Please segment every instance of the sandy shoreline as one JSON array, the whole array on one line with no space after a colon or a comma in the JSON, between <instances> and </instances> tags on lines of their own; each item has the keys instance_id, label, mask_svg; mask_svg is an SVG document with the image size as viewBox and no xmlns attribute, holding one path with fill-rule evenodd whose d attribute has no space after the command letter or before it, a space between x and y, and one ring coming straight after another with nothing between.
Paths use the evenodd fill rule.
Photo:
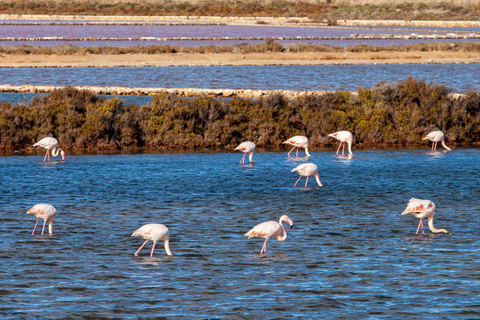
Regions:
<instances>
[{"instance_id":1,"label":"sandy shoreline","mask_svg":"<svg viewBox=\"0 0 480 320\"><path fill-rule=\"evenodd\" d=\"M304 65L335 64L415 64L438 63L480 63L480 56L476 53L454 52L419 52L381 52L357 53L353 52L337 53L251 53L247 54L235 53L221 53L205 54L191 53L157 54L153 55L143 54L101 55L30 55L1 54L0 59L0 67L4 68L35 67L136 67L155 66L159 67L176 66L208 66L231 65Z\"/></svg>"}]
</instances>

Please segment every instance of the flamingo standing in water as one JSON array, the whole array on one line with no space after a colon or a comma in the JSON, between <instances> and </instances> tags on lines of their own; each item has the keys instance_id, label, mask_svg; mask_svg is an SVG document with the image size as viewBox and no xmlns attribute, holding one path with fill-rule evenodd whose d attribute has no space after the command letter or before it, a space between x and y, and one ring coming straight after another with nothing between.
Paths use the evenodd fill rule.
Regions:
<instances>
[{"instance_id":1,"label":"flamingo standing in water","mask_svg":"<svg viewBox=\"0 0 480 320\"><path fill-rule=\"evenodd\" d=\"M45 155L44 162L46 161L48 156L48 161L50 161L50 150L52 150L52 156L55 157L59 155L59 153L60 153L62 157L62 161L66 160L65 159L65 153L62 149L58 147L58 140L52 137L47 137L42 139L38 142L33 145L35 148L35 146L39 146L45 149L47 149L47 151Z\"/></svg>"},{"instance_id":2,"label":"flamingo standing in water","mask_svg":"<svg viewBox=\"0 0 480 320\"><path fill-rule=\"evenodd\" d=\"M297 172L300 176L299 178L294 185L295 188L297 184L303 176L307 177L305 185L305 189L307 186L309 177L311 176L315 177L316 180L319 186L323 186L322 185L319 178L317 165L316 165L312 163L306 163L300 165L293 169L292 170L291 172Z\"/></svg>"},{"instance_id":3,"label":"flamingo standing in water","mask_svg":"<svg viewBox=\"0 0 480 320\"><path fill-rule=\"evenodd\" d=\"M351 148L353 143L353 135L351 132L347 131L337 131L339 132L332 133L328 135L328 137L332 137L340 141L340 143L336 153L338 156L340 148L343 144L342 154L343 158L345 156L344 151L345 153L345 143L349 144L348 145L348 151L349 155L353 155Z\"/></svg>"},{"instance_id":4,"label":"flamingo standing in water","mask_svg":"<svg viewBox=\"0 0 480 320\"><path fill-rule=\"evenodd\" d=\"M279 222L273 221L264 222L257 225L249 231L244 234L244 235L249 237L249 239L256 236L265 239L265 241L260 254L267 254L267 248L266 250L267 241L272 237L276 237L278 241L285 241L287 237L287 234L282 224L283 221L288 222L291 228L293 228L293 221L286 215L282 215L279 220Z\"/></svg>"},{"instance_id":5,"label":"flamingo standing in water","mask_svg":"<svg viewBox=\"0 0 480 320\"><path fill-rule=\"evenodd\" d=\"M37 204L27 211L28 214L31 214L37 218L37 221L32 233L32 235L34 234L40 219L44 219L44 222L41 235L45 234L44 233L45 227L47 220L49 223L49 235L53 234L53 225L55 217L57 211L55 207L49 204Z\"/></svg>"},{"instance_id":6,"label":"flamingo standing in water","mask_svg":"<svg viewBox=\"0 0 480 320\"><path fill-rule=\"evenodd\" d=\"M253 155L255 151L256 146L255 143L248 141L244 142L243 142L233 150L238 150L244 153L244 154L240 162L240 164L244 164L245 162L245 157L248 152L249 156L249 160L251 164L253 161Z\"/></svg>"},{"instance_id":7,"label":"flamingo standing in water","mask_svg":"<svg viewBox=\"0 0 480 320\"><path fill-rule=\"evenodd\" d=\"M435 209L436 209L435 205L432 201L413 198L411 198L407 204L407 208L403 211L402 215L409 213L413 215L416 218L420 219L420 220L416 233L417 235L421 226L422 231L422 235L424 234L424 230L423 221L424 218L428 218L428 226L430 230L434 233L450 233L444 229L436 229L433 225L433 220L435 213Z\"/></svg>"},{"instance_id":8,"label":"flamingo standing in water","mask_svg":"<svg viewBox=\"0 0 480 320\"><path fill-rule=\"evenodd\" d=\"M430 140L432 143L432 151L436 151L437 145L437 143L441 141L442 146L447 150L450 151L452 150L445 144L444 139L444 133L441 131L438 130L436 131L431 132L423 138L421 139L424 140Z\"/></svg>"},{"instance_id":9,"label":"flamingo standing in water","mask_svg":"<svg viewBox=\"0 0 480 320\"><path fill-rule=\"evenodd\" d=\"M135 237L139 236L146 240L135 253L135 256L138 256L138 252L142 249L149 240L153 240L153 246L151 252L150 257L153 257L155 246L158 241L164 241L165 250L168 256L172 256L169 246L169 229L165 225L161 224L146 224L134 232L131 236Z\"/></svg>"},{"instance_id":10,"label":"flamingo standing in water","mask_svg":"<svg viewBox=\"0 0 480 320\"><path fill-rule=\"evenodd\" d=\"M311 156L309 153L308 149L309 145L309 140L307 137L303 136L295 136L283 142L283 144L289 144L293 146L293 147L288 154L289 157L291 153L295 148L297 148L296 155L298 158L298 152L299 148L304 148L307 156Z\"/></svg>"}]
</instances>

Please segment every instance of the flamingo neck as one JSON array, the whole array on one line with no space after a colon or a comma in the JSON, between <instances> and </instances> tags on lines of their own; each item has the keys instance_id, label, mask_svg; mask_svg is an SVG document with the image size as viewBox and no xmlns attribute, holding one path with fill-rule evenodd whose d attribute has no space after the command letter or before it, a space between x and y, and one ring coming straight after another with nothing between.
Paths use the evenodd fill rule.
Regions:
<instances>
[{"instance_id":1,"label":"flamingo neck","mask_svg":"<svg viewBox=\"0 0 480 320\"><path fill-rule=\"evenodd\" d=\"M57 157L61 152L62 155L62 162L65 158L63 149L59 147L55 147L52 151L52 155L53 157Z\"/></svg>"},{"instance_id":2,"label":"flamingo neck","mask_svg":"<svg viewBox=\"0 0 480 320\"><path fill-rule=\"evenodd\" d=\"M285 241L287 237L287 234L285 229L282 224L282 219L280 219L279 222L281 230L281 236L278 236L277 239L279 241Z\"/></svg>"},{"instance_id":3,"label":"flamingo neck","mask_svg":"<svg viewBox=\"0 0 480 320\"><path fill-rule=\"evenodd\" d=\"M306 155L310 157L311 156L308 149L308 145L306 148L305 146L305 151Z\"/></svg>"},{"instance_id":4,"label":"flamingo neck","mask_svg":"<svg viewBox=\"0 0 480 320\"><path fill-rule=\"evenodd\" d=\"M319 186L323 186L319 178L318 174L314 176L316 177L315 178Z\"/></svg>"},{"instance_id":5,"label":"flamingo neck","mask_svg":"<svg viewBox=\"0 0 480 320\"><path fill-rule=\"evenodd\" d=\"M250 152L249 155L249 161L252 162L253 162L253 153L255 152Z\"/></svg>"},{"instance_id":6,"label":"flamingo neck","mask_svg":"<svg viewBox=\"0 0 480 320\"><path fill-rule=\"evenodd\" d=\"M53 233L53 224L54 220L52 219L48 221L49 223L48 230L50 235L54 234Z\"/></svg>"},{"instance_id":7,"label":"flamingo neck","mask_svg":"<svg viewBox=\"0 0 480 320\"><path fill-rule=\"evenodd\" d=\"M445 143L443 139L442 142L441 140L442 145L446 150L451 151L451 150Z\"/></svg>"},{"instance_id":8,"label":"flamingo neck","mask_svg":"<svg viewBox=\"0 0 480 320\"><path fill-rule=\"evenodd\" d=\"M168 239L164 241L164 247L167 254L167 255L172 256L172 254L170 250L169 244L169 240Z\"/></svg>"},{"instance_id":9,"label":"flamingo neck","mask_svg":"<svg viewBox=\"0 0 480 320\"><path fill-rule=\"evenodd\" d=\"M433 217L428 217L428 226L432 233L450 233L447 230L443 229L436 229L433 224Z\"/></svg>"},{"instance_id":10,"label":"flamingo neck","mask_svg":"<svg viewBox=\"0 0 480 320\"><path fill-rule=\"evenodd\" d=\"M350 141L347 141L348 145L348 151L350 155L353 155L351 147L352 147L352 140L348 140Z\"/></svg>"}]
</instances>

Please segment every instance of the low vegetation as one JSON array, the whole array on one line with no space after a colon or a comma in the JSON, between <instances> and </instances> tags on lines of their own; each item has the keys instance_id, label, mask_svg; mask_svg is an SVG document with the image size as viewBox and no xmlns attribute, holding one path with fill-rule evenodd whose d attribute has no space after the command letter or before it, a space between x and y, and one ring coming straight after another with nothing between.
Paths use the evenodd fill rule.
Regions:
<instances>
[{"instance_id":1,"label":"low vegetation","mask_svg":"<svg viewBox=\"0 0 480 320\"><path fill-rule=\"evenodd\" d=\"M295 17L309 17L318 21L334 21L338 19L379 19L402 20L465 20L476 21L480 20L480 5L478 1L391 1L361 1L344 1L334 0L318 1L306 0L302 1L286 0L220 0L216 1L202 0L187 1L181 0L152 0L148 1L133 0L129 1L107 0L75 0L67 2L52 0L26 0L22 1L8 0L0 0L0 14L42 14L83 15L144 15L149 16L158 15L205 16L209 15L224 16L272 16Z\"/></svg>"},{"instance_id":2,"label":"low vegetation","mask_svg":"<svg viewBox=\"0 0 480 320\"><path fill-rule=\"evenodd\" d=\"M480 93L471 91L458 100L450 96L451 88L410 78L396 84L380 83L372 88L358 88L358 97L348 92L338 92L289 100L276 95L257 99L225 99L205 97L183 98L168 94L155 95L151 104L143 105L126 104L117 98L108 99L96 96L91 92L67 87L44 96L37 96L27 104L14 105L6 102L0 103L0 148L3 152L22 151L30 148L34 142L46 136L55 136L65 150L99 150L118 149L125 150L141 148L154 150L169 149L231 148L243 141L254 141L259 147L270 148L279 147L284 140L293 135L305 135L310 137L312 148L335 144L334 140L326 137L329 133L340 130L351 130L355 136L355 143L365 146L389 145L393 146L422 145L421 137L430 131L439 129L445 132L448 144L478 144L480 140Z\"/></svg>"},{"instance_id":3,"label":"low vegetation","mask_svg":"<svg viewBox=\"0 0 480 320\"><path fill-rule=\"evenodd\" d=\"M0 54L33 55L88 55L99 54L110 55L133 54L154 54L177 53L197 53L201 54L216 53L240 53L245 54L252 53L275 52L329 52L333 53L352 52L412 52L416 51L431 52L441 51L448 52L461 52L465 53L474 52L480 52L480 43L476 42L459 42L455 43L447 42L435 42L404 45L381 46L361 44L352 46L332 46L321 44L297 43L292 43L283 45L272 39L268 39L264 43L258 44L221 45L217 46L211 45L196 47L161 45L118 47L113 46L91 47L83 47L71 45L43 46L24 45L16 46L4 45L0 46Z\"/></svg>"}]
</instances>

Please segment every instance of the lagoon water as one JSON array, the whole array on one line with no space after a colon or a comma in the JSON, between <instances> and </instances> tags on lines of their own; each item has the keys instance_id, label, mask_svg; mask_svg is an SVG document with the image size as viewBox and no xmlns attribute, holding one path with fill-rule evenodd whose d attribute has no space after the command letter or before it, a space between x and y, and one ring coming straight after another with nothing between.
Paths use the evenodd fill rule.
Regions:
<instances>
[{"instance_id":1,"label":"lagoon water","mask_svg":"<svg viewBox=\"0 0 480 320\"><path fill-rule=\"evenodd\" d=\"M386 64L366 65L282 65L260 66L209 66L187 67L126 67L104 68L0 68L0 77L4 84L24 85L28 84L62 86L119 86L142 87L187 88L255 89L312 90L350 90L354 91L359 87L371 88L383 80L389 82L398 82L411 77L449 86L456 92L464 92L471 89L480 91L480 77L477 76L480 71L480 64L408 64L390 65Z\"/></svg>"},{"instance_id":2,"label":"lagoon water","mask_svg":"<svg viewBox=\"0 0 480 320\"><path fill-rule=\"evenodd\" d=\"M396 318L415 317L479 318L480 314L479 227L480 212L479 163L480 149L457 149L448 153L433 153L426 148L415 150L354 150L354 159L337 158L332 150L316 150L308 161L318 164L323 188L316 187L311 179L308 188L292 187L298 176L289 170L308 159L287 157L286 152L259 152L254 155L255 165L239 165L241 154L224 152L94 155L67 155L66 162L43 163L41 151L35 156L9 156L0 158L0 203L2 244L0 250L2 285L0 292L0 313L5 318L114 317L221 318L237 316L248 318ZM400 214L411 197L431 199L438 206L434 226L452 231L453 235L415 235L418 219ZM285 242L269 240L267 256L259 256L263 239L248 239L242 235L259 222L277 219L287 213L295 223ZM129 235L141 225L152 222L165 224L170 228L173 257L167 259L160 243L153 259L149 257L151 241L136 258L134 253L144 240ZM53 236L30 235L36 220L25 212L33 205L42 202L54 204L58 210Z\"/></svg>"}]
</instances>

